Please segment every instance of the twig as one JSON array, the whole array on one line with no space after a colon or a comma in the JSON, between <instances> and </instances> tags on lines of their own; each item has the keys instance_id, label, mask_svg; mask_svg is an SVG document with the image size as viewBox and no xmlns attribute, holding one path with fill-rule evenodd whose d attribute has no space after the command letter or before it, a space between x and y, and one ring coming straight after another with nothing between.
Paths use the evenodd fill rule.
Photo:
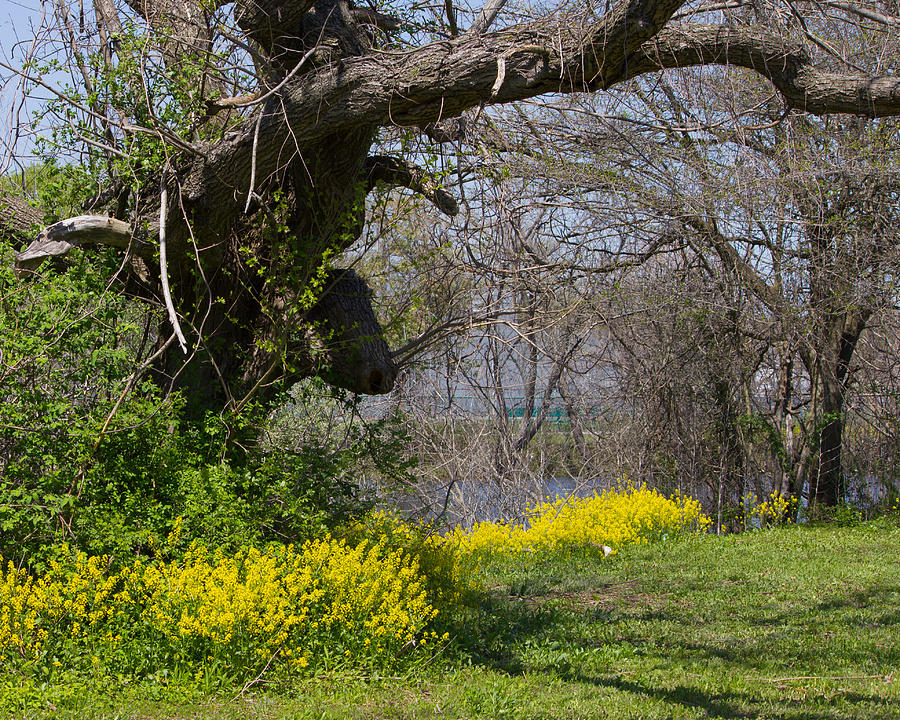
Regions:
<instances>
[{"instance_id":1,"label":"twig","mask_svg":"<svg viewBox=\"0 0 900 720\"><path fill-rule=\"evenodd\" d=\"M264 667L256 677L244 684L241 691L231 700L233 702L242 697L243 697L247 690L254 685L262 682L262 677L273 661L281 652L282 648L279 647L269 659Z\"/></svg>"},{"instance_id":2,"label":"twig","mask_svg":"<svg viewBox=\"0 0 900 720\"><path fill-rule=\"evenodd\" d=\"M849 676L798 676L778 678L755 678L755 680L774 683L780 683L789 681L810 680L859 680L880 679L890 683L893 679L893 673L886 675L871 675Z\"/></svg>"},{"instance_id":3,"label":"twig","mask_svg":"<svg viewBox=\"0 0 900 720\"><path fill-rule=\"evenodd\" d=\"M245 95L207 101L207 106L213 111L230 108L242 108L261 103L281 90L302 67L305 63L314 53L328 48L320 45L316 45L304 54L292 70L275 86L266 93L259 91Z\"/></svg>"},{"instance_id":4,"label":"twig","mask_svg":"<svg viewBox=\"0 0 900 720\"><path fill-rule=\"evenodd\" d=\"M252 199L257 196L254 190L256 172L259 132L264 113L261 109L255 125L251 159L251 171L248 194L245 206L244 213L248 214Z\"/></svg>"},{"instance_id":5,"label":"twig","mask_svg":"<svg viewBox=\"0 0 900 720\"><path fill-rule=\"evenodd\" d=\"M133 385L134 381L145 371L151 366L153 362L165 352L176 336L173 334L138 368L134 370L128 378L124 388L106 419L93 446L93 454L97 451L99 445L119 407Z\"/></svg>"},{"instance_id":6,"label":"twig","mask_svg":"<svg viewBox=\"0 0 900 720\"><path fill-rule=\"evenodd\" d=\"M161 177L160 202L160 226L159 233L160 255L159 266L163 297L173 329L184 354L189 354L186 340L181 329L171 296L167 273L166 236L167 194L166 182L168 177L164 166Z\"/></svg>"},{"instance_id":7,"label":"twig","mask_svg":"<svg viewBox=\"0 0 900 720\"><path fill-rule=\"evenodd\" d=\"M491 325L493 321L504 317L517 315L517 310L498 310L482 315L476 319L466 316L458 316L438 325L433 326L402 347L391 352L391 356L396 364L401 365L406 363L419 352L425 349L427 343L440 333L461 328L471 329Z\"/></svg>"}]
</instances>

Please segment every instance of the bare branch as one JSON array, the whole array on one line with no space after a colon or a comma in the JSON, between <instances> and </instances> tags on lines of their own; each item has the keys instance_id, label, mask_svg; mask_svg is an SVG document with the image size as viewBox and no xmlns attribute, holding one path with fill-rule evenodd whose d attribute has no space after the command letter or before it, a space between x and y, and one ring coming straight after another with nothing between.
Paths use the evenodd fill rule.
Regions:
<instances>
[{"instance_id":1,"label":"bare branch","mask_svg":"<svg viewBox=\"0 0 900 720\"><path fill-rule=\"evenodd\" d=\"M48 258L65 255L74 248L86 244L98 244L125 249L132 245L133 233L131 225L123 221L104 216L85 215L62 220L48 227L22 252L16 256L15 267L17 271L34 271Z\"/></svg>"},{"instance_id":2,"label":"bare branch","mask_svg":"<svg viewBox=\"0 0 900 720\"><path fill-rule=\"evenodd\" d=\"M378 29L386 33L393 33L398 32L401 28L401 22L395 17L383 14L369 8L354 7L350 9L350 14L354 21L362 25L368 25Z\"/></svg>"},{"instance_id":3,"label":"bare branch","mask_svg":"<svg viewBox=\"0 0 900 720\"><path fill-rule=\"evenodd\" d=\"M429 123L421 128L422 132L433 142L440 144L459 141L463 139L465 135L465 128L466 124L465 119L461 117L437 123Z\"/></svg>"},{"instance_id":4,"label":"bare branch","mask_svg":"<svg viewBox=\"0 0 900 720\"><path fill-rule=\"evenodd\" d=\"M167 175L164 168L160 183L160 212L159 235L159 257L160 279L164 301L173 330L178 339L181 348L186 356L188 353L187 342L181 329L176 310L172 301L168 277L166 237L166 218L168 206L168 193L166 185Z\"/></svg>"},{"instance_id":5,"label":"bare branch","mask_svg":"<svg viewBox=\"0 0 900 720\"><path fill-rule=\"evenodd\" d=\"M900 27L900 17L892 15L887 15L873 9L849 3L832 0L825 1L825 5L841 10L846 13L867 19L880 24L890 27Z\"/></svg>"},{"instance_id":6,"label":"bare branch","mask_svg":"<svg viewBox=\"0 0 900 720\"><path fill-rule=\"evenodd\" d=\"M215 99L207 101L208 114L212 115L220 110L246 107L263 102L278 93L315 53L324 48L322 46L316 45L306 52L290 72L273 88L265 92L261 90L242 96Z\"/></svg>"},{"instance_id":7,"label":"bare branch","mask_svg":"<svg viewBox=\"0 0 900 720\"><path fill-rule=\"evenodd\" d=\"M435 179L424 170L412 164L391 156L372 156L367 159L364 170L366 176L367 192L381 182L391 185L406 187L428 199L442 212L451 217L457 214L458 206L455 198L442 188Z\"/></svg>"},{"instance_id":8,"label":"bare branch","mask_svg":"<svg viewBox=\"0 0 900 720\"><path fill-rule=\"evenodd\" d=\"M502 8L506 4L507 0L488 0L483 7L478 17L469 30L467 34L479 35L487 31L494 21Z\"/></svg>"},{"instance_id":9,"label":"bare branch","mask_svg":"<svg viewBox=\"0 0 900 720\"><path fill-rule=\"evenodd\" d=\"M456 12L453 6L452 0L445 0L445 11L448 23L451 38L457 37L459 33L458 30L456 16Z\"/></svg>"}]
</instances>

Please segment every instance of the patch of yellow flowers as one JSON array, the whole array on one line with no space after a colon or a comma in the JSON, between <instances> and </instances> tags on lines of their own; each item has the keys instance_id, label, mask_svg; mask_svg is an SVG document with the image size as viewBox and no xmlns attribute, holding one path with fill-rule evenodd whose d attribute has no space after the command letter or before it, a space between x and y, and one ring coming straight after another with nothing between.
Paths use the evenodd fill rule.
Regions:
<instances>
[{"instance_id":1,"label":"patch of yellow flowers","mask_svg":"<svg viewBox=\"0 0 900 720\"><path fill-rule=\"evenodd\" d=\"M635 486L626 481L624 485L587 498L558 496L555 500L542 503L530 509L523 523L487 522L478 523L469 531L455 530L450 535L462 551L476 555L504 554L558 549L564 547L605 546L612 552L631 544L639 544L681 535L705 532L711 520L703 514L699 503L688 497L677 495L670 499L660 495L657 491Z\"/></svg>"},{"instance_id":2,"label":"patch of yellow flowers","mask_svg":"<svg viewBox=\"0 0 900 720\"><path fill-rule=\"evenodd\" d=\"M749 493L742 498L744 505L747 509L744 518L745 528L754 527L762 528L786 522L791 522L792 516L796 511L797 502L795 497L786 498L774 491L766 499L759 501L754 493Z\"/></svg>"},{"instance_id":3,"label":"patch of yellow flowers","mask_svg":"<svg viewBox=\"0 0 900 720\"><path fill-rule=\"evenodd\" d=\"M184 669L213 664L240 675L273 662L300 670L310 665L320 669L344 665L380 668L397 664L395 659L413 648L442 640L427 629L437 612L428 599L416 558L401 550L393 550L384 543L364 541L352 546L341 540L329 538L309 541L300 547L274 545L265 550L250 549L226 556L195 545L176 561L140 560L115 572L108 572L109 558L76 555L73 567L63 568L56 563L38 580L10 564L0 571L0 662L17 660L50 662L85 657L93 665L102 658L109 671L150 674L164 667Z\"/></svg>"},{"instance_id":4,"label":"patch of yellow flowers","mask_svg":"<svg viewBox=\"0 0 900 720\"><path fill-rule=\"evenodd\" d=\"M437 613L463 603L475 564L497 553L549 550L571 546L606 545L613 551L630 544L703 531L709 524L698 503L684 496L668 499L651 490L627 485L590 498L558 498L532 508L525 523L481 523L468 531L457 528L444 536L377 512L347 531L343 539L327 537L296 545L249 548L230 555L195 545L167 562L160 555L114 569L110 557L75 554L64 564L53 562L40 578L0 561L0 664L79 670L145 678L161 672L197 678L214 674L242 681L267 672L305 673L336 668L394 669L449 639L435 630Z\"/></svg>"}]
</instances>

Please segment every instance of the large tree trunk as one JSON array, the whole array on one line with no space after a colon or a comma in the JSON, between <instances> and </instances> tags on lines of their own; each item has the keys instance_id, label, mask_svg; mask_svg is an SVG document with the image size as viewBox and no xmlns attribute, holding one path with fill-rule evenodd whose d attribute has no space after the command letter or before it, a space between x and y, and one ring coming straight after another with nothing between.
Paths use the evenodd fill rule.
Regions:
<instances>
[{"instance_id":1,"label":"large tree trunk","mask_svg":"<svg viewBox=\"0 0 900 720\"><path fill-rule=\"evenodd\" d=\"M285 383L307 375L326 375L334 383L362 393L381 393L391 389L396 372L371 308L368 287L353 274L329 271L327 257L337 257L360 234L365 186L365 165L373 131L367 128L341 140L339 152L335 152L336 138L316 154L293 155L277 180L291 190L283 207L272 204L217 236L204 229L221 227L213 209L202 208L194 214L196 252L177 252L170 276L177 289L178 311L193 331L195 346L202 350L183 371L184 358L174 344L166 353L165 364L177 388L196 397L207 393L210 406L221 405L222 400L238 408L251 393L261 400ZM351 357L360 363L352 368Z\"/></svg>"},{"instance_id":2,"label":"large tree trunk","mask_svg":"<svg viewBox=\"0 0 900 720\"><path fill-rule=\"evenodd\" d=\"M812 355L807 356L810 367L810 376L816 384L820 411L818 416L814 441L815 455L808 477L811 503L834 506L845 500L845 485L842 452L845 423L845 402L850 376L849 371L852 357L870 313L847 309L842 316L830 318L830 330L822 346Z\"/></svg>"}]
</instances>

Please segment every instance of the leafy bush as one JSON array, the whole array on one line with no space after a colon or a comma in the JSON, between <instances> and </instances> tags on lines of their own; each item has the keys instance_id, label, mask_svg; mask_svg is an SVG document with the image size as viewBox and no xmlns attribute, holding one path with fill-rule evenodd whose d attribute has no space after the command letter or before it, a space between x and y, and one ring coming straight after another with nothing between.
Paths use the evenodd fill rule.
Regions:
<instances>
[{"instance_id":1,"label":"leafy bush","mask_svg":"<svg viewBox=\"0 0 900 720\"><path fill-rule=\"evenodd\" d=\"M0 508L0 551L25 553L45 547L55 539L73 536L75 509L108 492L95 470L108 463L124 470L139 455L144 477L134 469L122 482L151 482L150 477L159 473L159 464L172 464L167 426L168 408L140 384L129 397L120 399L142 331L127 301L106 289L105 274L76 257L68 272L19 281L13 275L10 254L0 252L0 497L4 498ZM118 411L115 423L111 419L113 407ZM111 504L122 498L108 497Z\"/></svg>"},{"instance_id":2,"label":"leafy bush","mask_svg":"<svg viewBox=\"0 0 900 720\"><path fill-rule=\"evenodd\" d=\"M66 259L63 272L50 272L22 281L13 275L10 248L0 252L0 554L42 570L49 548L63 541L91 554L121 557L147 553L151 542L161 545L178 517L183 517L183 550L193 539L226 550L275 540L301 542L362 515L369 506L356 480L358 468L367 460L385 474L405 472L408 464L402 454L402 439L376 425L357 422L328 434L326 427L285 444L273 443L271 433L259 441L269 417L265 411L250 406L241 417L227 418L231 427L243 428L237 444L218 415L188 420L178 394L165 397L147 377L131 377L142 348L151 346L158 317L107 288L115 260L111 255L105 263L87 262L81 253ZM352 404L351 399L335 398L333 405ZM281 413L281 425L289 425L290 413ZM277 439L290 439L282 430Z\"/></svg>"},{"instance_id":3,"label":"leafy bush","mask_svg":"<svg viewBox=\"0 0 900 720\"><path fill-rule=\"evenodd\" d=\"M180 551L195 541L230 552L246 544L262 546L272 541L300 542L323 534L362 515L370 504L348 477L344 467L356 449L325 452L312 445L295 451L257 449L238 465L225 460L212 462L195 450L199 444L190 428L183 432L172 400L159 404L135 397L116 414L120 423L133 423L130 429L106 435L92 454L71 465L53 452L67 447L63 438L41 455L55 466L46 472L8 462L0 482L0 493L4 500L0 508L0 553L43 569L47 550L63 541L92 554L105 554L121 558L148 553L153 546L160 547L178 518L182 525ZM89 451L91 435L85 431L82 450Z\"/></svg>"}]
</instances>

